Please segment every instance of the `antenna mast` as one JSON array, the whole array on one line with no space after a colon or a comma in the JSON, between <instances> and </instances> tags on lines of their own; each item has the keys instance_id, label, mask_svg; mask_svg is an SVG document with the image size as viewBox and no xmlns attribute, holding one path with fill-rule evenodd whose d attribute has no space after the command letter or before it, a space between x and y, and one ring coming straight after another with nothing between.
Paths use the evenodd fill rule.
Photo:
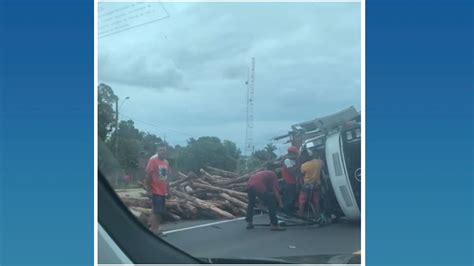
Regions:
<instances>
[{"instance_id":1,"label":"antenna mast","mask_svg":"<svg viewBox=\"0 0 474 266\"><path fill-rule=\"evenodd\" d=\"M253 136L253 130L254 124L253 126L254 116L253 112L254 110L254 92L255 86L254 88L255 68L255 59L256 58L252 57L251 62L251 67L248 72L248 76L246 84L247 86L247 99L246 122L246 129L245 152L246 155L250 155L254 151Z\"/></svg>"}]
</instances>

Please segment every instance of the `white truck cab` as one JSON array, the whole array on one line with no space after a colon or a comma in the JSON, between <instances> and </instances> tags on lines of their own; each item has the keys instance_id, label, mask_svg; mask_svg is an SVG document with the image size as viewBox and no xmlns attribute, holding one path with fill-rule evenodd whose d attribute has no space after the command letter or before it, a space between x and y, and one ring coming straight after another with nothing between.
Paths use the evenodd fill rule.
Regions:
<instances>
[{"instance_id":1,"label":"white truck cab","mask_svg":"<svg viewBox=\"0 0 474 266\"><path fill-rule=\"evenodd\" d=\"M332 187L340 207L345 216L350 219L360 219L361 210L360 209L360 175L361 171L360 164L360 126L358 129L359 138L353 138L352 131L335 132L327 136L326 141L325 156L326 158L327 168ZM353 141L348 140L348 133Z\"/></svg>"},{"instance_id":2,"label":"white truck cab","mask_svg":"<svg viewBox=\"0 0 474 266\"><path fill-rule=\"evenodd\" d=\"M325 166L323 170L322 180L325 185L325 190L322 194L322 200L325 201L325 205L337 210L336 212L350 220L360 220L361 214L361 127L359 122L353 120L350 123L346 120L327 131L319 131L319 135L312 132L306 132L304 136L312 136L308 138L304 137L299 150L317 151L325 162Z\"/></svg>"}]
</instances>

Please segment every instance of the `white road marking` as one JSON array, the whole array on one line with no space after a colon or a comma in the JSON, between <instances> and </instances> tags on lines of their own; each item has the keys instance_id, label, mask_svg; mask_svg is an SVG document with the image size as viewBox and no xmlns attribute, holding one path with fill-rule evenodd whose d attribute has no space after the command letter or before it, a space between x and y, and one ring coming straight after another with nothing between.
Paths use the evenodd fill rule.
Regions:
<instances>
[{"instance_id":1,"label":"white road marking","mask_svg":"<svg viewBox=\"0 0 474 266\"><path fill-rule=\"evenodd\" d=\"M242 217L234 219L230 220L227 220L215 222L204 224L188 227L172 230L166 231L162 233L165 234L165 235L177 232L189 230L204 227L209 226L226 223L245 219L245 217Z\"/></svg>"}]
</instances>

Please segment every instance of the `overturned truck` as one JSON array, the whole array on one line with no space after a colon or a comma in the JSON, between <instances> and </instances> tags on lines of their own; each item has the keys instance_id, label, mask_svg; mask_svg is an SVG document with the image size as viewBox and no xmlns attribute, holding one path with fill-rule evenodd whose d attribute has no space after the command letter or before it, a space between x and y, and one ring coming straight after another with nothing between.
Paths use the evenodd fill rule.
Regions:
<instances>
[{"instance_id":1,"label":"overturned truck","mask_svg":"<svg viewBox=\"0 0 474 266\"><path fill-rule=\"evenodd\" d=\"M318 152L326 163L323 170L321 196L324 211L338 217L344 216L349 219L354 220L360 220L361 214L361 117L359 112L352 106L339 112L305 122L293 125L292 130L285 135L274 138L274 140L279 140L289 138L288 142L300 149L300 152L307 150L313 152Z\"/></svg>"}]
</instances>

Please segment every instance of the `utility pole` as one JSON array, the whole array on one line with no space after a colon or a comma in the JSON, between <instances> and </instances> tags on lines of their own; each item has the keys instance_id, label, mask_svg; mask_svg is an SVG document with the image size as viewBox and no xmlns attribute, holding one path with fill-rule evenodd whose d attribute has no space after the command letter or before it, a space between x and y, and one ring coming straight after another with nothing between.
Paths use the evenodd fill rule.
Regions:
<instances>
[{"instance_id":1,"label":"utility pole","mask_svg":"<svg viewBox=\"0 0 474 266\"><path fill-rule=\"evenodd\" d=\"M114 142L115 148L115 155L118 162L119 155L118 152L118 141L119 135L118 137L119 121L119 97L117 96L115 96L115 106L116 112L115 121L116 125L115 132L115 144ZM118 178L119 180L118 172L116 172L116 177L115 179L116 187L118 187ZM120 107L123 105L126 100L130 99L130 97L126 96L128 97L125 97L120 106Z\"/></svg>"},{"instance_id":2,"label":"utility pole","mask_svg":"<svg viewBox=\"0 0 474 266\"><path fill-rule=\"evenodd\" d=\"M117 95L115 98L115 106L116 112L115 121L116 125L115 130L115 154L117 162L118 162L118 129L119 123L118 125L119 117L119 112L118 103L119 99ZM118 188L118 184L119 174L117 170L115 173L115 182L116 188Z\"/></svg>"},{"instance_id":3,"label":"utility pole","mask_svg":"<svg viewBox=\"0 0 474 266\"><path fill-rule=\"evenodd\" d=\"M118 95L115 99L115 107L116 111L115 122L116 126L115 129L115 154L117 158L118 156L118 136L119 118L119 113L118 102L119 100Z\"/></svg>"}]
</instances>

